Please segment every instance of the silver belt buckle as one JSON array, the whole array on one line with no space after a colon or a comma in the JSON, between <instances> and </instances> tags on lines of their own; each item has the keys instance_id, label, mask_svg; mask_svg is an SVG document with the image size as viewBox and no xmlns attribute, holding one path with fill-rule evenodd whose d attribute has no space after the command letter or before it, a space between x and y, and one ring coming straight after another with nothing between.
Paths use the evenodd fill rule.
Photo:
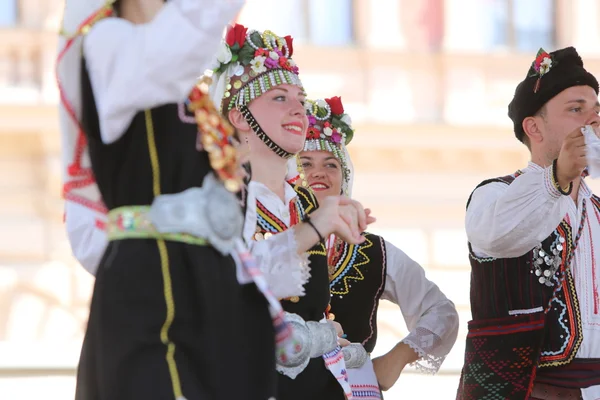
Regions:
<instances>
[{"instance_id":1,"label":"silver belt buckle","mask_svg":"<svg viewBox=\"0 0 600 400\"><path fill-rule=\"evenodd\" d=\"M202 187L191 188L176 194L161 195L155 198L152 204L148 215L151 222L159 233L185 233L208 240L212 246L225 256L231 254L235 246L235 241L241 237L244 220L237 197L226 189L213 173L209 173L204 179Z\"/></svg>"}]
</instances>

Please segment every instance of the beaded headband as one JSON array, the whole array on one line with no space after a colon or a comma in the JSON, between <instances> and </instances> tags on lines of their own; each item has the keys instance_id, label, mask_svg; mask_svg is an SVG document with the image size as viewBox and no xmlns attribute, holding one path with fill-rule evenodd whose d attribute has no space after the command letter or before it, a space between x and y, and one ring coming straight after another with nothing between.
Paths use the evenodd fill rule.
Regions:
<instances>
[{"instance_id":1,"label":"beaded headband","mask_svg":"<svg viewBox=\"0 0 600 400\"><path fill-rule=\"evenodd\" d=\"M327 98L329 99L307 100L305 104L305 108L308 116L309 126L303 151L326 151L331 153L341 162L343 177L343 187L344 193L349 194L349 185L351 177L351 166L346 146L352 140L354 133L350 116L344 112L344 108L340 97Z\"/></svg>"},{"instance_id":2,"label":"beaded headband","mask_svg":"<svg viewBox=\"0 0 600 400\"><path fill-rule=\"evenodd\" d=\"M249 104L253 100L278 85L287 84L303 87L298 75L299 71L295 63L291 58L293 51L293 40L291 36L281 37L267 30L262 33L255 30L249 30L242 25L238 24L229 27L225 38L220 47L216 63L213 67L215 86L210 90L216 102L221 100L220 107L221 112L226 113L233 108ZM224 79L223 85L217 84Z\"/></svg>"}]
</instances>

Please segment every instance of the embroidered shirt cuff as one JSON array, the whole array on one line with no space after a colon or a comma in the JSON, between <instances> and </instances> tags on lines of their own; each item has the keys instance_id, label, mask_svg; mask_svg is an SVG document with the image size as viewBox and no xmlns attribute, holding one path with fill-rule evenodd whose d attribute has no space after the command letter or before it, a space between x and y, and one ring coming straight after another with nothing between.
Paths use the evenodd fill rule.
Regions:
<instances>
[{"instance_id":1,"label":"embroidered shirt cuff","mask_svg":"<svg viewBox=\"0 0 600 400\"><path fill-rule=\"evenodd\" d=\"M418 354L419 358L418 360L410 364L420 372L427 374L433 374L437 373L445 358L445 356L437 356L433 354L438 346L441 342L441 338L427 329L418 327L401 342L409 346Z\"/></svg>"}]
</instances>

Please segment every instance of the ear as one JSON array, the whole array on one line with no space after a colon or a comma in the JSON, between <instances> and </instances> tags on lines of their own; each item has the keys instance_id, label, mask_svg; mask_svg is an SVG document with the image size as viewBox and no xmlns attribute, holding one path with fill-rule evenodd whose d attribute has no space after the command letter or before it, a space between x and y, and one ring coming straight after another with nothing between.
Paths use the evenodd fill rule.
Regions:
<instances>
[{"instance_id":1,"label":"ear","mask_svg":"<svg viewBox=\"0 0 600 400\"><path fill-rule=\"evenodd\" d=\"M238 130L240 134L249 132L251 128L241 113L237 108L232 108L228 114L228 118L232 126Z\"/></svg>"},{"instance_id":2,"label":"ear","mask_svg":"<svg viewBox=\"0 0 600 400\"><path fill-rule=\"evenodd\" d=\"M530 143L538 143L542 142L544 138L543 131L543 125L542 127L543 122L541 117L535 116L531 116L525 118L522 123L522 127L525 133L529 139Z\"/></svg>"}]
</instances>

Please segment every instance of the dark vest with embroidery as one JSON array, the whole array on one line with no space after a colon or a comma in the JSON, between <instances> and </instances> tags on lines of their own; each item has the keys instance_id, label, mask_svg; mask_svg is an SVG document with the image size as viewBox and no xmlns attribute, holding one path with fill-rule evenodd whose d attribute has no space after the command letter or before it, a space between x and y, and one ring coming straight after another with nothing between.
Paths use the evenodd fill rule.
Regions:
<instances>
[{"instance_id":1,"label":"dark vest with embroidery","mask_svg":"<svg viewBox=\"0 0 600 400\"><path fill-rule=\"evenodd\" d=\"M490 398L519 400L528 398L538 369L568 364L573 360L582 340L580 315L573 277L564 264L572 249L574 238L570 225L564 219L541 245L517 258L479 258L472 252L470 244L471 284L470 300L473 319L468 324L465 358L457 398L461 400ZM478 187L494 182L501 182L509 185L516 179L517 175L483 181ZM556 282L560 274L567 274L562 286L553 299L554 288L549 282Z\"/></svg>"},{"instance_id":2,"label":"dark vest with embroidery","mask_svg":"<svg viewBox=\"0 0 600 400\"><path fill-rule=\"evenodd\" d=\"M322 319L330 300L327 255L325 243L321 242L309 250L310 270L310 279L304 284L305 296L282 300L281 303L285 311L297 314L307 321L318 321ZM320 357L311 359L305 370L293 380L286 376L279 374L278 385L278 399L288 399L343 400L345 396L337 381L325 367L324 360ZM288 228L284 223L261 204L257 201L257 233L264 235L268 233L275 234L283 231ZM296 185L294 189L298 195L296 204L299 222L318 207L318 202L312 192L300 186Z\"/></svg>"},{"instance_id":3,"label":"dark vest with embroidery","mask_svg":"<svg viewBox=\"0 0 600 400\"><path fill-rule=\"evenodd\" d=\"M348 340L354 343L362 343L368 353L372 352L375 346L377 338L377 313L379 301L384 289L386 276L385 242L382 237L365 232L365 242L359 245L354 245L343 242L335 252L335 257L329 260L330 276L331 308L330 312L335 315L335 320L341 324Z\"/></svg>"}]
</instances>

